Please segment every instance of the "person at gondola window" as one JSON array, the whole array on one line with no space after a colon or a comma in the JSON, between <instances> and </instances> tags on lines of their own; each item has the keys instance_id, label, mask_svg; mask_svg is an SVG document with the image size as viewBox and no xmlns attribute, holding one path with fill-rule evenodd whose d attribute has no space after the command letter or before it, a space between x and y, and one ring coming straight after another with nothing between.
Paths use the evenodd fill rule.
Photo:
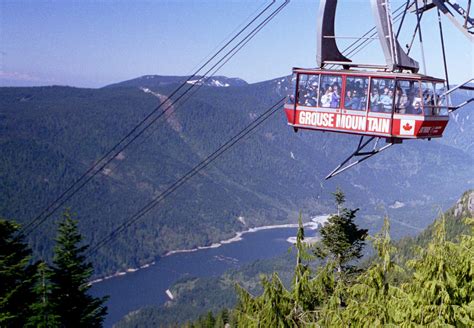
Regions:
<instances>
[{"instance_id":1,"label":"person at gondola window","mask_svg":"<svg viewBox=\"0 0 474 328\"><path fill-rule=\"evenodd\" d=\"M361 101L361 95L359 94L360 90L359 92L356 88L353 92L352 104L351 108L355 110L359 110L360 109Z\"/></svg>"},{"instance_id":2,"label":"person at gondola window","mask_svg":"<svg viewBox=\"0 0 474 328\"><path fill-rule=\"evenodd\" d=\"M371 111L378 111L378 105L380 100L380 96L377 88L376 88L372 91L370 99L370 107Z\"/></svg>"},{"instance_id":3,"label":"person at gondola window","mask_svg":"<svg viewBox=\"0 0 474 328\"><path fill-rule=\"evenodd\" d=\"M414 106L414 114L418 115L422 114L421 102L420 104L420 102L416 102Z\"/></svg>"},{"instance_id":4,"label":"person at gondola window","mask_svg":"<svg viewBox=\"0 0 474 328\"><path fill-rule=\"evenodd\" d=\"M434 111L434 97L431 91L432 90L425 90L423 93L423 100L425 115L433 115Z\"/></svg>"},{"instance_id":5,"label":"person at gondola window","mask_svg":"<svg viewBox=\"0 0 474 328\"><path fill-rule=\"evenodd\" d=\"M364 91L364 95L361 98L359 106L359 108L357 109L361 110L365 110L366 108L367 101L368 95L368 91L365 87Z\"/></svg>"},{"instance_id":6,"label":"person at gondola window","mask_svg":"<svg viewBox=\"0 0 474 328\"><path fill-rule=\"evenodd\" d=\"M311 90L309 94L309 98L306 101L306 105L312 107L318 106L317 105L317 98L319 90L318 85L317 83L313 83L311 87Z\"/></svg>"},{"instance_id":7,"label":"person at gondola window","mask_svg":"<svg viewBox=\"0 0 474 328\"><path fill-rule=\"evenodd\" d=\"M347 90L344 100L344 106L346 109L350 109L351 108L352 100L352 92L351 90Z\"/></svg>"},{"instance_id":8,"label":"person at gondola window","mask_svg":"<svg viewBox=\"0 0 474 328\"><path fill-rule=\"evenodd\" d=\"M345 107L345 108L355 110L359 110L361 101L361 98L359 94L357 89L356 89L352 91L352 97L349 102L346 102Z\"/></svg>"},{"instance_id":9,"label":"person at gondola window","mask_svg":"<svg viewBox=\"0 0 474 328\"><path fill-rule=\"evenodd\" d=\"M330 107L333 108L339 108L340 100L339 89L337 84L333 84L332 89L333 90L331 98Z\"/></svg>"},{"instance_id":10,"label":"person at gondola window","mask_svg":"<svg viewBox=\"0 0 474 328\"><path fill-rule=\"evenodd\" d=\"M332 87L330 86L328 86L325 93L321 98L321 107L328 108L331 106L332 94Z\"/></svg>"},{"instance_id":11,"label":"person at gondola window","mask_svg":"<svg viewBox=\"0 0 474 328\"><path fill-rule=\"evenodd\" d=\"M407 113L410 114L418 115L422 114L421 103L420 101L415 101L411 107L410 105L407 109Z\"/></svg>"},{"instance_id":12,"label":"person at gondola window","mask_svg":"<svg viewBox=\"0 0 474 328\"><path fill-rule=\"evenodd\" d=\"M399 88L396 89L395 100L395 104L396 112L400 113L401 114L405 114L406 112L406 105L408 101L407 95Z\"/></svg>"},{"instance_id":13,"label":"person at gondola window","mask_svg":"<svg viewBox=\"0 0 474 328\"><path fill-rule=\"evenodd\" d=\"M393 100L393 91L388 89L387 87L384 88L384 92L380 97L380 101L379 101L382 106L383 111L386 112L391 112Z\"/></svg>"}]
</instances>

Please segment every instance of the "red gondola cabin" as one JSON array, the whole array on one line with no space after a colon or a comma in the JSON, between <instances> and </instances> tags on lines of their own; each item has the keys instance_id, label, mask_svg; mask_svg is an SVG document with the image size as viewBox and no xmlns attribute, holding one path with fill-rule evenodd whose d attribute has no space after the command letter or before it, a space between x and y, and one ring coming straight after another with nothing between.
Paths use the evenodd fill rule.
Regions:
<instances>
[{"instance_id":1,"label":"red gondola cabin","mask_svg":"<svg viewBox=\"0 0 474 328\"><path fill-rule=\"evenodd\" d=\"M292 82L293 89L284 107L289 124L295 128L338 132L380 137L384 137L391 140L399 139L440 138L449 120L447 105L444 98L439 96L445 91L444 80L418 74L409 73L375 72L348 70L334 70L294 68Z\"/></svg>"}]
</instances>

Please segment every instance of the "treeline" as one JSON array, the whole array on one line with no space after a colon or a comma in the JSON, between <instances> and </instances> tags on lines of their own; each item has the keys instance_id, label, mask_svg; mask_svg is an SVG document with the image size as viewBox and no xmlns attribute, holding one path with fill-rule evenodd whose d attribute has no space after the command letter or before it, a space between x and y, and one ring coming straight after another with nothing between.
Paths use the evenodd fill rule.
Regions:
<instances>
[{"instance_id":1,"label":"treeline","mask_svg":"<svg viewBox=\"0 0 474 328\"><path fill-rule=\"evenodd\" d=\"M77 222L72 218L70 213L66 210L58 227L53 259L51 265L42 260L32 263L32 250L23 241L23 237L20 232L20 226L12 221L0 219L0 327L101 327L107 310L104 304L106 298L94 298L87 293L90 287L89 282L93 269L91 264L86 261L85 253L87 246L82 245L82 237L77 230Z\"/></svg>"},{"instance_id":2,"label":"treeline","mask_svg":"<svg viewBox=\"0 0 474 328\"><path fill-rule=\"evenodd\" d=\"M93 259L95 273L100 277L149 263L170 250L194 248L232 237L235 232L262 225L288 223L298 209L309 215L327 213L331 199L319 183L340 160L341 155L352 151L354 141L351 136L328 134L297 134L285 128L286 120L282 111L263 123L250 138L238 144L160 204L157 208L114 240L101 248ZM158 98L135 87L114 87L99 89L58 87L0 88L0 190L0 216L21 219L23 224L35 217L129 131L158 105ZM167 120L156 122L158 128L148 129L147 137L131 145L64 205L78 210L81 218L79 226L86 240L91 244L107 236L112 229L134 215L137 210L166 189L283 95L287 84L275 80L236 88L202 88ZM454 194L471 179L472 154L434 143L410 143L371 161L370 175L364 170L348 171L347 179L341 182L354 203L367 203L366 214L374 214L376 204L388 204L395 199L409 206L394 210L398 220L417 226L430 215L426 209L442 199L442 195L431 191L442 189L447 196ZM55 228L50 218L27 237L33 251L49 261ZM160 86L140 85L164 95L170 95L177 85ZM363 193L350 182L363 177L368 193ZM442 174L437 173L443 167L457 167ZM242 225L237 219L240 215L245 217L247 225ZM400 226L399 235L406 234L406 227ZM452 137L458 141L464 136L457 133ZM328 181L324 188L332 188L333 183ZM464 133L471 130L467 125Z\"/></svg>"},{"instance_id":3,"label":"treeline","mask_svg":"<svg viewBox=\"0 0 474 328\"><path fill-rule=\"evenodd\" d=\"M277 274L262 279L263 293L259 296L253 296L244 289L237 286L239 296L238 305L232 310L226 310L215 315L208 313L192 323L187 323L186 327L221 327L225 325L244 327L345 327L401 326L405 327L426 326L474 327L474 219L468 217L463 223L470 228L467 234L459 236L453 242L446 238L446 219L443 215L432 227L432 239L422 248L418 246L413 257L401 263L394 261L398 251L389 235L389 223L386 219L382 230L370 239L377 254L365 268L355 266L365 242L367 232L356 227L353 220L357 212L343 207L343 194L336 195L339 208L338 214L332 216L321 231L321 241L313 245L304 244L304 231L301 225L298 231L296 246L296 263L291 288L285 288ZM322 259L324 264L314 270L311 264L316 257Z\"/></svg>"}]
</instances>

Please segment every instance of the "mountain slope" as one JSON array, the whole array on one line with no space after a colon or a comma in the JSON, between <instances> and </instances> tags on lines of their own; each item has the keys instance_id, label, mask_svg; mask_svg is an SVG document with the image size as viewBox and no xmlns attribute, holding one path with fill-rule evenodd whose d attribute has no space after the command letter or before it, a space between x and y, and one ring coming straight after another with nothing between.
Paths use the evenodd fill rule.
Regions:
<instances>
[{"instance_id":1,"label":"mountain slope","mask_svg":"<svg viewBox=\"0 0 474 328\"><path fill-rule=\"evenodd\" d=\"M119 87L133 87L150 88L152 89L165 86L179 84L186 82L188 86L193 84L214 87L231 87L247 85L247 82L239 78L230 78L223 76L214 76L210 78L205 78L201 76L190 77L176 76L145 75L145 76L109 85L104 88Z\"/></svg>"},{"instance_id":2,"label":"mountain slope","mask_svg":"<svg viewBox=\"0 0 474 328\"><path fill-rule=\"evenodd\" d=\"M118 328L141 327L156 327L164 325L182 324L187 321L196 320L199 316L211 311L215 314L225 308L233 308L237 301L237 297L234 284L238 284L254 295L259 295L263 292L260 280L262 274L269 276L275 271L288 289L293 275L295 254L288 253L276 258L257 261L234 270L230 270L219 277L199 278L190 277L174 284L171 288L172 293L175 297L162 306L151 306L129 313L114 326ZM454 206L442 214L446 223L446 236L448 240L459 241L461 235L471 235L471 228L462 221L474 215L474 191L469 191L464 193ZM395 254L400 262L404 263L414 257L414 247L425 247L433 238L435 222L413 238L406 238L397 243L397 249Z\"/></svg>"},{"instance_id":3,"label":"mountain slope","mask_svg":"<svg viewBox=\"0 0 474 328\"><path fill-rule=\"evenodd\" d=\"M413 141L394 147L335 178L325 182L323 177L353 150L358 137L329 133L307 132L295 133L286 126L284 114L281 110L258 129L160 204L151 212L101 250L94 260L97 274L101 275L150 262L168 250L206 245L251 226L293 221L299 209L308 215L330 212L333 206L330 193L339 185L353 202L349 206L363 208L364 226L377 229L381 223L380 217L388 212L394 221L394 233L398 236L415 233L430 223L436 205L444 207L453 202L460 191L473 188L473 153L435 141ZM164 83L142 84L143 79L98 89L83 89L64 87L0 88L0 133L1 175L0 216L27 222L33 218L95 161L172 92L179 78L171 77ZM77 212L81 230L90 244L94 244L170 185L285 94L288 86L286 78L253 84L222 88L203 86L194 96L157 124L133 145L120 154L102 173L65 205ZM53 225L59 214L55 213L32 237L35 250L46 258L50 253ZM244 217L247 227L240 221L238 217Z\"/></svg>"}]
</instances>

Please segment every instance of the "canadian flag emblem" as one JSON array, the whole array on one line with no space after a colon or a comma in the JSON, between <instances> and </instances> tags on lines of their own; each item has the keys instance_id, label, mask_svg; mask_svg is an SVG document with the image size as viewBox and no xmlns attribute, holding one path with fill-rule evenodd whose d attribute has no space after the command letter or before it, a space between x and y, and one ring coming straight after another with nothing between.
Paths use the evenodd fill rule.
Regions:
<instances>
[{"instance_id":1,"label":"canadian flag emblem","mask_svg":"<svg viewBox=\"0 0 474 328\"><path fill-rule=\"evenodd\" d=\"M400 135L414 135L415 129L414 131L415 121L413 120L403 120L403 118L400 122Z\"/></svg>"}]
</instances>

